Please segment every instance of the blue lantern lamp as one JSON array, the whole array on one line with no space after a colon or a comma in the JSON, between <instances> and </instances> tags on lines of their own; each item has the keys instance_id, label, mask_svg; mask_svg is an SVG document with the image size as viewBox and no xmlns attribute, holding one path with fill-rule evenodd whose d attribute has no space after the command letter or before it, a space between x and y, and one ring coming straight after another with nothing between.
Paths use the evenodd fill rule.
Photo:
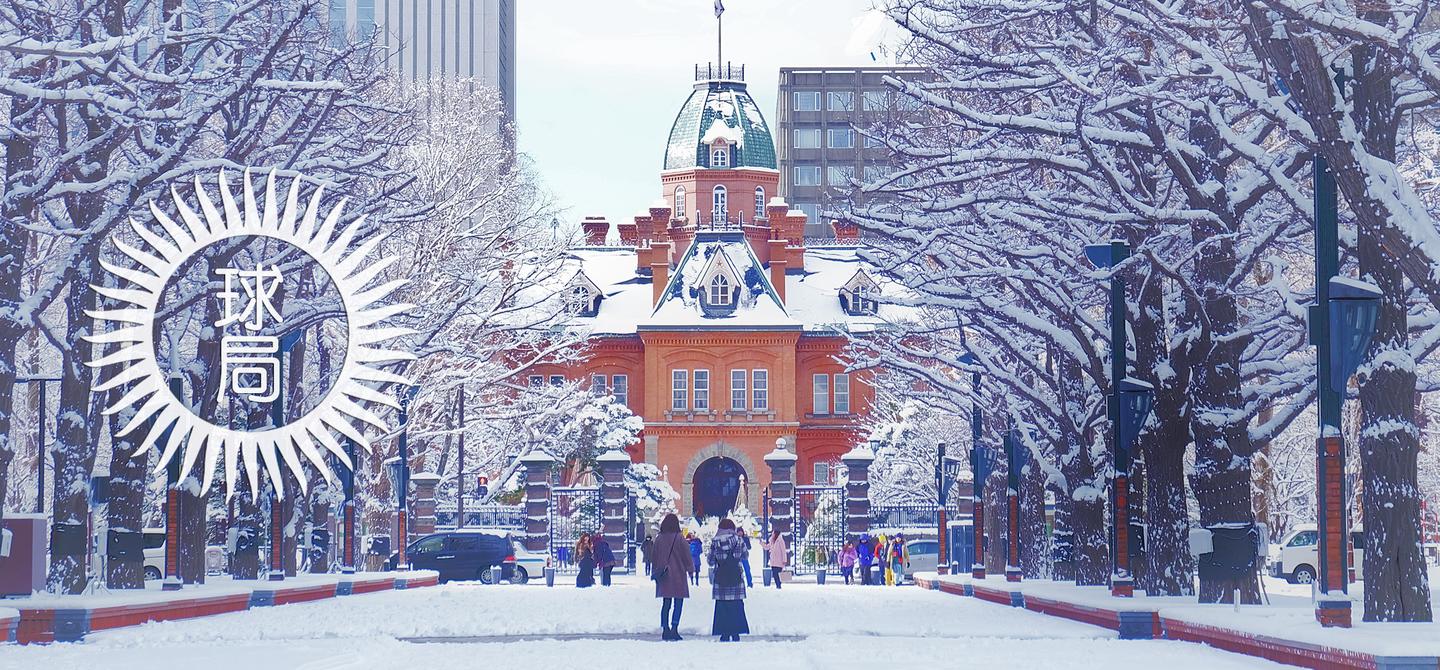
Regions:
<instances>
[{"instance_id":1,"label":"blue lantern lamp","mask_svg":"<svg viewBox=\"0 0 1440 670\"><path fill-rule=\"evenodd\" d=\"M1343 395L1350 379L1361 364L1373 338L1378 312L1383 295L1379 289L1372 284L1344 277L1334 277L1329 280L1328 313L1330 332L1333 339L1330 349L1330 383L1332 390Z\"/></svg>"}]
</instances>

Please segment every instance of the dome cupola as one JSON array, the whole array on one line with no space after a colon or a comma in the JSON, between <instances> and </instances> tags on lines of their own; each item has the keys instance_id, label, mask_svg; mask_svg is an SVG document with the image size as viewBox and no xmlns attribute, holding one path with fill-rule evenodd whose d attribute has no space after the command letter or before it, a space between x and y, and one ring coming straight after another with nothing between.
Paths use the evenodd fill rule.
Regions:
<instances>
[{"instance_id":1,"label":"dome cupola","mask_svg":"<svg viewBox=\"0 0 1440 670\"><path fill-rule=\"evenodd\" d=\"M664 161L664 170L703 168L719 169L750 168L776 169L776 162L773 138L764 117L746 90L743 66L696 66L694 88L672 125Z\"/></svg>"}]
</instances>

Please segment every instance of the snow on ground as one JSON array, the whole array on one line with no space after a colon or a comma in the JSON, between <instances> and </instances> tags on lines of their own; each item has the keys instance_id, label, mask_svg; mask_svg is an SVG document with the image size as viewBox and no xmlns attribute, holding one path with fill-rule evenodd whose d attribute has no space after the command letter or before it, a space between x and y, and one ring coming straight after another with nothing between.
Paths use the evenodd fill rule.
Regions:
<instances>
[{"instance_id":1,"label":"snow on ground","mask_svg":"<svg viewBox=\"0 0 1440 670\"><path fill-rule=\"evenodd\" d=\"M953 667L960 662L978 667L1064 668L1068 670L1164 667L1168 670L1280 667L1185 642L1119 641L1112 631L989 603L911 587L868 587L793 583L780 590L755 588L746 606L755 638L721 646L707 635L713 608L707 583L693 589L681 625L684 643L658 643L658 602L644 577L618 577L616 587L579 590L569 586L488 586L465 584L351 596L325 601L259 609L190 621L164 622L95 634L84 643L0 648L0 670L146 669L254 670L425 667L470 667L503 658L503 667L573 667L577 664L628 667L643 659L673 669L743 663L750 667L826 668ZM588 635L607 639L540 639L423 643L403 641L408 637Z\"/></svg>"}]
</instances>

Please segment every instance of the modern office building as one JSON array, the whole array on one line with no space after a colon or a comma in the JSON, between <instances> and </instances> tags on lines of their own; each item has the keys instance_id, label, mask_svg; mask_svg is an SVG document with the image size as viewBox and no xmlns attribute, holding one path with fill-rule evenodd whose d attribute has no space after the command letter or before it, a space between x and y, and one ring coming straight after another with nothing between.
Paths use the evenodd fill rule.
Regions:
<instances>
[{"instance_id":1,"label":"modern office building","mask_svg":"<svg viewBox=\"0 0 1440 670\"><path fill-rule=\"evenodd\" d=\"M869 128L882 121L915 110L914 100L899 95L884 83L884 77L926 77L926 69L915 67L823 67L815 68L781 68L777 101L777 155L780 174L780 196L807 215L806 236L827 237L833 233L826 213L840 209L851 196L853 178L876 178L892 168L890 152L878 141L863 137L855 128Z\"/></svg>"},{"instance_id":2,"label":"modern office building","mask_svg":"<svg viewBox=\"0 0 1440 670\"><path fill-rule=\"evenodd\" d=\"M329 0L329 22L334 34L365 34L379 28L379 42L390 54L389 62L405 80L420 80L436 77L469 77L498 89L509 119L515 119L516 0Z\"/></svg>"}]
</instances>

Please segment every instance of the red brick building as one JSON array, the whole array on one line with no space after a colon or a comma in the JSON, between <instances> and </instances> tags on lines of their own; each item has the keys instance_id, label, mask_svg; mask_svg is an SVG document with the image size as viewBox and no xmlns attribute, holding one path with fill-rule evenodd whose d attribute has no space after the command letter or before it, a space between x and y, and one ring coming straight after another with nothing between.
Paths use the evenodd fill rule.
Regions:
<instances>
[{"instance_id":1,"label":"red brick building","mask_svg":"<svg viewBox=\"0 0 1440 670\"><path fill-rule=\"evenodd\" d=\"M645 420L644 441L631 449L632 458L662 467L679 493L683 514L723 514L740 502L759 512L762 488L770 482L763 458L781 437L797 456L796 484L833 483L838 475L838 457L856 445L859 424L874 398L863 374L848 374L839 358L847 345L847 332L870 332L884 325L890 306L876 302L880 288L861 265L856 230L842 228L823 246L807 247L803 235L807 217L774 196L778 184L773 141L765 120L746 91L741 70L698 70L695 86L672 126L659 179L661 196L645 213L614 227L598 217L583 221L587 246L573 249L568 288L581 326L590 332L590 352L584 365L535 371L531 382L557 375L585 380L614 394Z\"/></svg>"}]
</instances>

